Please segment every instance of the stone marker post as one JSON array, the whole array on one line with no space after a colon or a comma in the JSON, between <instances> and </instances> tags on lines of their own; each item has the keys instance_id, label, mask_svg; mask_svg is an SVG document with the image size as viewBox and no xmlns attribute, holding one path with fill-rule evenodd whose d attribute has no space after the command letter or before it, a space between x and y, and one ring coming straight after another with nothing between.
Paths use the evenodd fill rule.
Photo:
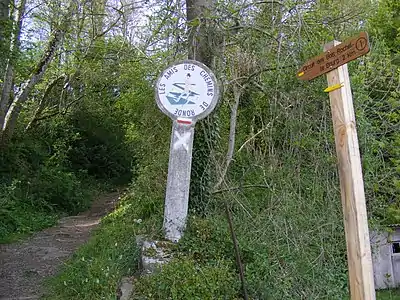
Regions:
<instances>
[{"instance_id":1,"label":"stone marker post","mask_svg":"<svg viewBox=\"0 0 400 300\"><path fill-rule=\"evenodd\" d=\"M188 210L191 165L194 128L196 121L206 117L215 107L217 103L219 94L218 84L214 75L208 67L201 63L193 60L185 60L171 65L161 73L156 85L156 99L158 107L173 120L170 149L168 175L164 212L164 220L163 227L166 239L176 242L181 238L185 228Z\"/></svg>"}]
</instances>

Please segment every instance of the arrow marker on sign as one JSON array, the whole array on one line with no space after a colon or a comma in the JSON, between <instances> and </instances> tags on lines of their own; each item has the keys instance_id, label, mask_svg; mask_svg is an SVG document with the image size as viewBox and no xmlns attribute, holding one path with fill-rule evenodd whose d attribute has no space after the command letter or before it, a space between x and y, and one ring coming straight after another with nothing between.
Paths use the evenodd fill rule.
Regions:
<instances>
[{"instance_id":1,"label":"arrow marker on sign","mask_svg":"<svg viewBox=\"0 0 400 300\"><path fill-rule=\"evenodd\" d=\"M341 88L345 85L342 83L338 83L340 84L337 84L330 86L325 89L324 88L324 92L328 92L328 93Z\"/></svg>"}]
</instances>

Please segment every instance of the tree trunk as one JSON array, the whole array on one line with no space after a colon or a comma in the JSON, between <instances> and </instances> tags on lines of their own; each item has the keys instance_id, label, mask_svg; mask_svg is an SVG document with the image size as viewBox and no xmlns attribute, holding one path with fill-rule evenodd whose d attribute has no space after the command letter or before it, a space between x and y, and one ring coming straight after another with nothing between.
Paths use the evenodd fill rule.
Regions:
<instances>
[{"instance_id":1,"label":"tree trunk","mask_svg":"<svg viewBox=\"0 0 400 300\"><path fill-rule=\"evenodd\" d=\"M209 23L208 19L212 11L212 0L186 0L187 19L188 29L189 30L188 37L188 58L193 59L199 61L203 63L209 67L212 67L212 58L213 58L211 46L211 36L209 33Z\"/></svg>"},{"instance_id":2,"label":"tree trunk","mask_svg":"<svg viewBox=\"0 0 400 300\"><path fill-rule=\"evenodd\" d=\"M105 7L105 0L97 0L89 2L90 8L91 19L90 23L91 27L90 32L90 45L88 49L86 58L90 59L97 59L102 58L102 53L103 53L102 49L104 49L105 39L103 29L104 29Z\"/></svg>"},{"instance_id":3,"label":"tree trunk","mask_svg":"<svg viewBox=\"0 0 400 300\"><path fill-rule=\"evenodd\" d=\"M9 12L10 0L0 0L0 21L8 21L9 17Z\"/></svg>"},{"instance_id":4,"label":"tree trunk","mask_svg":"<svg viewBox=\"0 0 400 300\"><path fill-rule=\"evenodd\" d=\"M3 76L5 68L5 62L8 57L9 48L10 40L11 23L10 14L10 0L0 0L0 49L1 53L0 66L0 76L4 77Z\"/></svg>"},{"instance_id":5,"label":"tree trunk","mask_svg":"<svg viewBox=\"0 0 400 300\"><path fill-rule=\"evenodd\" d=\"M190 191L190 198L189 207L200 214L204 214L211 195L211 191L212 173L215 169L211 157L212 150L216 147L218 124L214 113L198 124L194 141ZM213 37L216 35L211 33L210 17L213 12L213 0L186 0L187 25L188 31L188 58L199 61L212 68L214 67L213 58Z\"/></svg>"},{"instance_id":6,"label":"tree trunk","mask_svg":"<svg viewBox=\"0 0 400 300\"><path fill-rule=\"evenodd\" d=\"M25 12L26 4L26 0L22 0L18 12L16 22L16 27L12 35L12 40L10 44L10 57L8 57L3 83L1 96L0 101L0 129L4 127L5 118L10 101L11 94L13 85L14 73L14 69L13 65L15 61L15 57L19 51L20 47L20 41L22 25L23 20L23 16Z\"/></svg>"},{"instance_id":7,"label":"tree trunk","mask_svg":"<svg viewBox=\"0 0 400 300\"><path fill-rule=\"evenodd\" d=\"M48 103L50 93L52 92L55 86L57 86L61 80L65 80L64 81L65 84L67 80L67 76L64 75L59 77L54 80L48 85L44 94L42 98L39 102L38 106L35 111L31 119L28 124L25 128L25 131L29 131L32 126L38 119ZM65 92L63 87L63 89L60 98L60 106L63 99L62 100L63 97Z\"/></svg>"},{"instance_id":8,"label":"tree trunk","mask_svg":"<svg viewBox=\"0 0 400 300\"><path fill-rule=\"evenodd\" d=\"M71 2L66 14L61 19L61 24L56 24L43 56L36 66L28 79L22 84L20 89L14 98L8 109L5 109L6 113L1 129L0 138L0 145L6 146L13 134L22 106L27 100L29 95L35 86L42 78L53 59L61 43L72 18L76 6L74 2ZM21 31L22 17L19 26L19 35ZM23 15L22 6L20 12L21 16ZM22 0L25 7L26 0ZM19 44L19 37L17 40Z\"/></svg>"},{"instance_id":9,"label":"tree trunk","mask_svg":"<svg viewBox=\"0 0 400 300\"><path fill-rule=\"evenodd\" d=\"M105 11L105 0L97 0L91 2L92 20L92 40L94 40L97 38L102 36L103 32L104 23Z\"/></svg>"},{"instance_id":10,"label":"tree trunk","mask_svg":"<svg viewBox=\"0 0 400 300\"><path fill-rule=\"evenodd\" d=\"M8 110L4 120L3 129L2 127L3 135L3 144L6 143L12 137L21 108L23 103L27 100L30 93L34 87L42 78L44 74L52 60L61 42L65 32L64 29L57 29L53 34L48 44L48 46L43 57L39 62L28 80L26 80L22 86L21 90L18 92Z\"/></svg>"},{"instance_id":11,"label":"tree trunk","mask_svg":"<svg viewBox=\"0 0 400 300\"><path fill-rule=\"evenodd\" d=\"M234 83L233 86L234 103L231 105L230 126L229 140L228 144L228 148L226 156L226 162L219 179L217 183L213 188L214 191L218 189L224 181L229 167L233 159L233 154L234 154L236 134L237 116L240 100L243 88L239 87L238 83Z\"/></svg>"}]
</instances>

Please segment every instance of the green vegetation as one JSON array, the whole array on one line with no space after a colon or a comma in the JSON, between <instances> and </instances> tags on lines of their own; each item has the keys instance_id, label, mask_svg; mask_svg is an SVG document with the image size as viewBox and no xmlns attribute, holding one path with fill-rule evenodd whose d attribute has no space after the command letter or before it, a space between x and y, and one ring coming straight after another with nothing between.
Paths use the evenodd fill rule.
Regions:
<instances>
[{"instance_id":1,"label":"green vegetation","mask_svg":"<svg viewBox=\"0 0 400 300\"><path fill-rule=\"evenodd\" d=\"M63 214L74 214L90 206L90 192L101 187L130 183L128 194L121 200L116 210L104 218L90 241L76 252L57 276L49 281L47 299L70 300L116 299L119 281L122 276L138 276L137 234L162 239L163 208L168 165L171 121L157 109L154 99L153 85L161 70L174 61L185 58L195 44L198 58L208 62L219 79L222 97L213 115L197 124L190 203L190 214L185 235L174 250L175 260L153 276L137 278L134 299L242 299L242 291L225 213L225 202L230 209L245 271L246 287L251 299L348 299L348 287L346 251L329 99L324 92L326 80L323 76L309 82L298 81L295 75L297 68L309 58L321 52L322 44L333 39L343 40L365 29L370 35L371 53L349 63L370 225L374 228L400 222L400 81L399 3L394 0L371 1L359 0L337 6L336 1L287 1L280 3L217 1L188 23L189 29L199 33L197 42L185 26L185 9L180 1L147 1L153 11L142 28L133 18L144 14L127 5L118 8L113 1L95 1L93 6L79 1L56 0L54 5L28 16L32 22L24 31L34 35L35 29L45 26L63 31L63 38L48 48L53 31L42 40L21 37L20 48L4 52L6 63L0 65L2 91L6 91L6 82L12 84L5 110L0 104L0 142L0 240L6 241L51 225ZM24 90L29 79L36 78L43 69L42 78L27 92L28 97L21 100L19 91ZM378 292L378 299L399 299L398 291ZM16 123L2 121L2 113L14 113ZM9 81L7 67L14 64L14 77ZM11 108L16 99L20 102L16 114ZM43 65L42 56L52 61ZM0 34L9 35L7 30L1 30Z\"/></svg>"},{"instance_id":2,"label":"green vegetation","mask_svg":"<svg viewBox=\"0 0 400 300\"><path fill-rule=\"evenodd\" d=\"M125 120L117 105L117 95L110 96L114 90L112 86L99 91L93 85L91 76L101 76L100 71L93 66L87 66L88 70L81 79L82 95L76 96L82 100L72 107L60 112L57 103L55 113L50 106L43 109L43 116L32 117L33 109L38 109L34 103L29 103L27 110L20 118L21 122L17 127L12 139L7 145L3 144L0 154L0 241L6 241L21 235L52 225L61 214L75 214L88 208L95 190L108 188L113 185L127 184L131 179L135 164L134 146L128 143L125 133ZM57 101L63 91L56 90L60 87L50 84L51 88L45 85L36 91L37 97L41 97L52 105L51 101ZM101 66L101 71L105 73L109 71ZM107 102L98 100L107 97ZM104 79L109 82L111 77ZM98 78L96 84L101 84ZM114 47L110 42L110 48Z\"/></svg>"},{"instance_id":3,"label":"green vegetation","mask_svg":"<svg viewBox=\"0 0 400 300\"><path fill-rule=\"evenodd\" d=\"M400 291L396 290L392 290L394 291L381 291L377 293L377 299L380 300L396 300L400 299Z\"/></svg>"},{"instance_id":4,"label":"green vegetation","mask_svg":"<svg viewBox=\"0 0 400 300\"><path fill-rule=\"evenodd\" d=\"M137 266L138 252L136 248L135 235L143 231L143 225L135 223L128 216L135 210L129 205L121 204L120 208L108 216L103 220L102 224L96 231L92 239L75 253L72 258L73 263L67 264L64 268L63 272L56 278L50 281L51 288L46 299L52 300L63 299L79 299L83 300L98 299L115 299L116 292L120 278L125 274L132 273L136 270Z\"/></svg>"},{"instance_id":5,"label":"green vegetation","mask_svg":"<svg viewBox=\"0 0 400 300\"><path fill-rule=\"evenodd\" d=\"M238 284L235 273L223 262L217 263L213 265L200 265L193 261L188 259L183 258L176 261L171 262L159 273L151 277L146 277L140 280L135 287L137 293L143 295L136 299L200 299L235 299L237 294Z\"/></svg>"}]
</instances>

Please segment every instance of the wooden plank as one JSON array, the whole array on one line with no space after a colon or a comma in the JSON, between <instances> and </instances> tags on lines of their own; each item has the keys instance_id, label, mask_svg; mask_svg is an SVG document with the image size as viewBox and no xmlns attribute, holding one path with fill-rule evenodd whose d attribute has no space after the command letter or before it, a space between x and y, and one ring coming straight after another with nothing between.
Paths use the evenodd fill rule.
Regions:
<instances>
[{"instance_id":1,"label":"wooden plank","mask_svg":"<svg viewBox=\"0 0 400 300\"><path fill-rule=\"evenodd\" d=\"M358 35L347 40L343 43L339 44L323 53L311 59L304 64L297 72L297 78L304 80L310 80L321 75L326 73L359 57L369 52L370 48L369 49L368 35L366 32L362 32Z\"/></svg>"},{"instance_id":2,"label":"wooden plank","mask_svg":"<svg viewBox=\"0 0 400 300\"><path fill-rule=\"evenodd\" d=\"M344 224L346 239L351 300L375 300L375 294L368 224L363 181L361 162L356 127L354 110L349 77L347 66L346 64L333 70L327 74L328 86L343 84L343 87L335 90L329 93L332 115L340 181L341 196L344 216ZM334 41L324 46L324 51L329 51L334 48L338 49L337 46L341 42Z\"/></svg>"}]
</instances>

